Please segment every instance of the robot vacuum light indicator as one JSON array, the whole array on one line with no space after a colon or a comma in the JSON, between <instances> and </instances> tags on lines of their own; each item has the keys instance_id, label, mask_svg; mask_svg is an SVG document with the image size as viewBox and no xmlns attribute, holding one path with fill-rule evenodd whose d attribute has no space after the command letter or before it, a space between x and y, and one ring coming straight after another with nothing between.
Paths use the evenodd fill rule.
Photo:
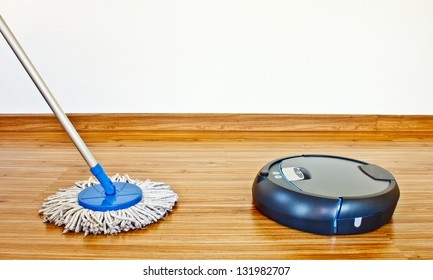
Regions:
<instances>
[{"instance_id":1,"label":"robot vacuum light indicator","mask_svg":"<svg viewBox=\"0 0 433 280\"><path fill-rule=\"evenodd\" d=\"M354 225L357 229L358 228L361 226L362 221L362 217L358 217L354 219Z\"/></svg>"}]
</instances>

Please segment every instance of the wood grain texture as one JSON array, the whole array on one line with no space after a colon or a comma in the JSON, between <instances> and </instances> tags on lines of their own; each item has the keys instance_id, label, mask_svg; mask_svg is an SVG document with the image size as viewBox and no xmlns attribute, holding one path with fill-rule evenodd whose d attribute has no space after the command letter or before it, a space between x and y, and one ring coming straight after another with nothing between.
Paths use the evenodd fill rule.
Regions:
<instances>
[{"instance_id":1,"label":"wood grain texture","mask_svg":"<svg viewBox=\"0 0 433 280\"><path fill-rule=\"evenodd\" d=\"M332 132L336 131L345 132L370 132L374 131L411 132L433 131L433 116L350 115L308 115L302 114L298 115L282 114L67 114L78 131L147 131L151 130L164 131L272 131L309 131ZM46 132L63 132L53 114L38 114L36 115L0 115L0 131L7 132L41 132L41 128Z\"/></svg>"},{"instance_id":2,"label":"wood grain texture","mask_svg":"<svg viewBox=\"0 0 433 280\"><path fill-rule=\"evenodd\" d=\"M37 213L42 201L60 188L68 187L78 180L88 179L89 175L86 165L63 132L0 132L0 259L433 259L433 136L431 131L407 132L403 131L389 132L344 132L208 131L204 130L182 131L150 129L145 130L100 132L88 130L82 135L96 158L109 174L127 173L133 178L161 181L171 185L180 198L173 212L165 219L144 229L112 236L86 236L74 233L62 235L62 229L52 224L44 224ZM380 165L394 174L400 187L401 196L393 217L389 223L370 233L346 236L323 236L302 232L279 225L260 214L252 205L251 188L255 175L264 164L275 158L299 154L330 154L354 158Z\"/></svg>"}]
</instances>

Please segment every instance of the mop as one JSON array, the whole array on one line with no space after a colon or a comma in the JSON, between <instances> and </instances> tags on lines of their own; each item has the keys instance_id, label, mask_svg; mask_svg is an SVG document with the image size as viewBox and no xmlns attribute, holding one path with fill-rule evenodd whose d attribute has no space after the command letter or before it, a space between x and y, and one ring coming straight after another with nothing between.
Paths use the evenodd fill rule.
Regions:
<instances>
[{"instance_id":1,"label":"mop","mask_svg":"<svg viewBox=\"0 0 433 280\"><path fill-rule=\"evenodd\" d=\"M143 181L136 179L131 179L127 174L108 177L101 165L97 162L69 120L7 25L0 14L0 31L55 115L89 167L93 176L86 180L75 182L75 185L65 189L61 189L56 193L48 197L43 203L39 212L45 222L49 222L64 227L64 233L71 232L84 232L84 235L93 234L115 234L125 231L143 228L163 218L171 212L178 198L177 194L170 187L161 182L154 182L150 180Z\"/></svg>"}]
</instances>

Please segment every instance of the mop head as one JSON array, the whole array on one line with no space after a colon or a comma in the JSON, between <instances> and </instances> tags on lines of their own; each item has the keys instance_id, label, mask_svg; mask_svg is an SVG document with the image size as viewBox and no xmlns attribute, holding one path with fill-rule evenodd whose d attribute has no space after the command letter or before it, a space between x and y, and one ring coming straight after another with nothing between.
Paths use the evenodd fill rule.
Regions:
<instances>
[{"instance_id":1,"label":"mop head","mask_svg":"<svg viewBox=\"0 0 433 280\"><path fill-rule=\"evenodd\" d=\"M120 232L143 228L165 217L173 208L178 198L177 194L170 187L160 182L133 180L127 175L121 176L118 174L110 178L114 182L125 182L137 185L142 191L142 200L131 207L119 210L105 211L96 211L84 208L78 202L78 194L84 189L99 183L96 179L92 177L85 181L77 181L74 186L65 189L61 189L56 193L48 197L44 202L39 212L42 216L44 222L49 222L59 226L64 226L63 233L72 232L78 233L82 231L85 236L89 234L116 234Z\"/></svg>"}]
</instances>

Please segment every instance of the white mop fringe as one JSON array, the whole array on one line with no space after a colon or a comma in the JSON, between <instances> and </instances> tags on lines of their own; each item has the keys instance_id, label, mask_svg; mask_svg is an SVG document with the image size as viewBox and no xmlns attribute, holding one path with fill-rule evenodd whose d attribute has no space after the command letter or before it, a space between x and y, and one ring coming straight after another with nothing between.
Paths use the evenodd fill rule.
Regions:
<instances>
[{"instance_id":1,"label":"white mop fringe","mask_svg":"<svg viewBox=\"0 0 433 280\"><path fill-rule=\"evenodd\" d=\"M65 189L61 189L56 193L48 197L44 202L39 212L43 217L43 221L52 223L58 226L64 226L63 233L72 232L78 233L83 231L85 236L89 234L116 234L122 231L126 231L143 228L152 223L156 222L171 212L178 198L177 194L170 187L160 182L133 180L126 174L122 176L117 174L110 178L114 182L125 182L137 185L142 191L142 200L135 205L125 209L109 211L96 211L85 208L78 204L78 195L83 189L99 183L95 178L91 177L85 181L77 181L74 186Z\"/></svg>"}]
</instances>

